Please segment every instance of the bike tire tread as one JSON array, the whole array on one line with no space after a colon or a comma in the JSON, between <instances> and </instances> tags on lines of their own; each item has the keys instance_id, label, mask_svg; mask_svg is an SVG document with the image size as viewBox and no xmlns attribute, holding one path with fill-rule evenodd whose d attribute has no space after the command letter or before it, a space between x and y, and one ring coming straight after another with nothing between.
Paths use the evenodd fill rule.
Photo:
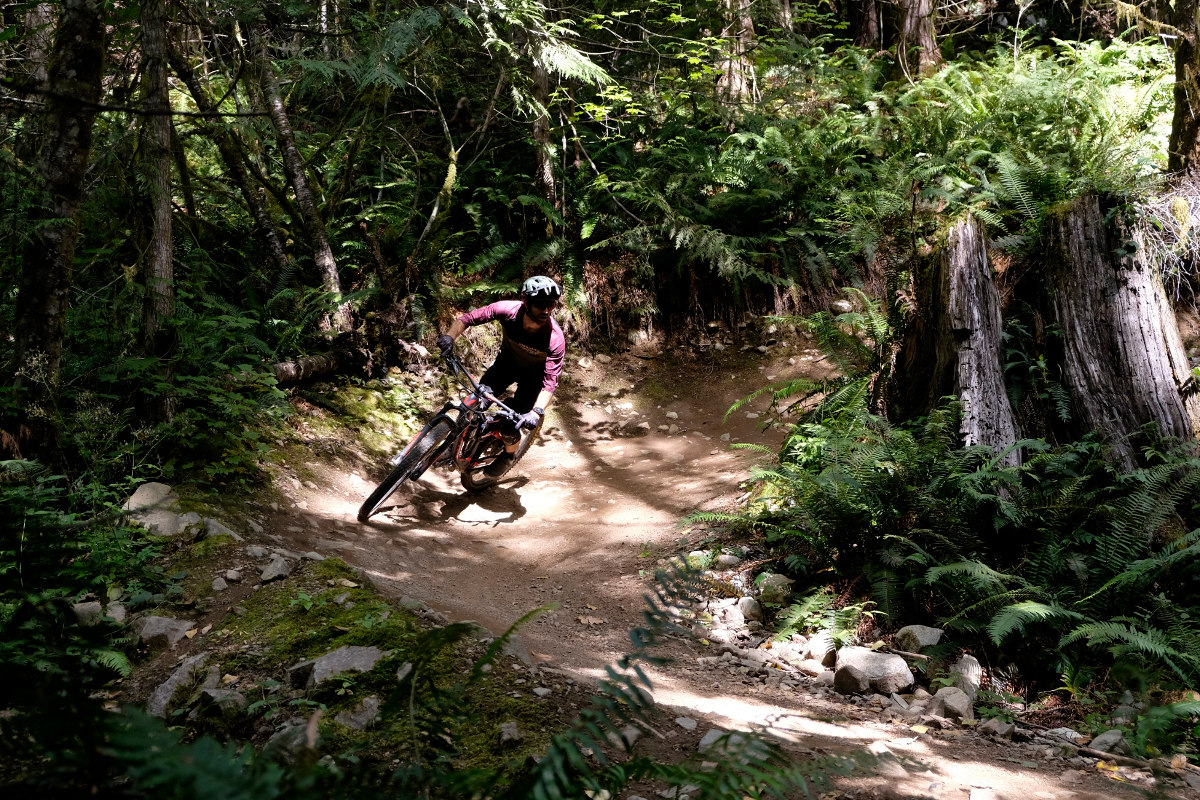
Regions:
<instances>
[{"instance_id":1,"label":"bike tire tread","mask_svg":"<svg viewBox=\"0 0 1200 800\"><path fill-rule=\"evenodd\" d=\"M357 517L358 521L364 523L370 519L431 451L435 449L452 432L452 425L447 419L440 419L427 425L413 441L404 457L366 499L360 507Z\"/></svg>"}]
</instances>

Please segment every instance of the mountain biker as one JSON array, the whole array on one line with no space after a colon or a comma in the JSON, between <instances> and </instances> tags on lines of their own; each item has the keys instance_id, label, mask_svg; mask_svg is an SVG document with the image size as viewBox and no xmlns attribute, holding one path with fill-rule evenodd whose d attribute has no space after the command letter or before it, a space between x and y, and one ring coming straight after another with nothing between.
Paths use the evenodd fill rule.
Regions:
<instances>
[{"instance_id":1,"label":"mountain biker","mask_svg":"<svg viewBox=\"0 0 1200 800\"><path fill-rule=\"evenodd\" d=\"M496 396L516 382L515 396L507 405L522 415L520 427L533 429L539 425L556 389L565 353L565 336L552 314L562 294L561 287L550 277L539 275L528 278L522 285L519 300L499 301L467 312L455 319L448 330L437 338L436 343L444 358L452 352L454 342L469 327L491 321L500 321L504 340L495 360L480 379L486 391ZM511 467L520 439L518 431L512 429L506 439L506 451L484 470L490 477L500 477Z\"/></svg>"}]
</instances>

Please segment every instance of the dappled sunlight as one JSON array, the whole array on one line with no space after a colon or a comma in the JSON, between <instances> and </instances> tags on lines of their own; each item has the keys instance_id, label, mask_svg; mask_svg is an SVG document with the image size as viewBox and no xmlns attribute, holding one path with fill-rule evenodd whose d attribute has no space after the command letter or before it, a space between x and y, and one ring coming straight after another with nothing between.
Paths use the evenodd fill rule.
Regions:
<instances>
[{"instance_id":1,"label":"dappled sunlight","mask_svg":"<svg viewBox=\"0 0 1200 800\"><path fill-rule=\"evenodd\" d=\"M756 733L767 733L788 741L812 744L811 739L817 737L848 743L866 744L879 738L879 730L847 720L823 720L812 716L802 715L777 704L740 693L728 693L722 688L711 686L702 690L693 683L675 678L673 674L651 669L653 695L657 705L678 709L689 713L720 717L729 728Z\"/></svg>"}]
</instances>

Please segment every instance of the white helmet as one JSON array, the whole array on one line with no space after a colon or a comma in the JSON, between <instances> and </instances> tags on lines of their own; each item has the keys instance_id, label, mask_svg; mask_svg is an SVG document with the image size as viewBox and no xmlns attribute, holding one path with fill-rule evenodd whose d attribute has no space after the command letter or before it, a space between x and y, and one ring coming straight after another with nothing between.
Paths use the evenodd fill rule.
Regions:
<instances>
[{"instance_id":1,"label":"white helmet","mask_svg":"<svg viewBox=\"0 0 1200 800\"><path fill-rule=\"evenodd\" d=\"M528 278L523 284L520 291L521 296L530 299L545 298L551 300L558 300L562 294L560 286L551 278L539 275Z\"/></svg>"}]
</instances>

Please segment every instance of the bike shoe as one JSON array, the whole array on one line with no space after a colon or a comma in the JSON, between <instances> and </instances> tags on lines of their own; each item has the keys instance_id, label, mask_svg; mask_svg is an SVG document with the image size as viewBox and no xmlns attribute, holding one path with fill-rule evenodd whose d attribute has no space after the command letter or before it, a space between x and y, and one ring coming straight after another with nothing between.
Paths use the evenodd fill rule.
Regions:
<instances>
[{"instance_id":1,"label":"bike shoe","mask_svg":"<svg viewBox=\"0 0 1200 800\"><path fill-rule=\"evenodd\" d=\"M504 475L511 466L515 459L514 455L506 451L501 453L483 470L486 475L493 478L498 478Z\"/></svg>"}]
</instances>

